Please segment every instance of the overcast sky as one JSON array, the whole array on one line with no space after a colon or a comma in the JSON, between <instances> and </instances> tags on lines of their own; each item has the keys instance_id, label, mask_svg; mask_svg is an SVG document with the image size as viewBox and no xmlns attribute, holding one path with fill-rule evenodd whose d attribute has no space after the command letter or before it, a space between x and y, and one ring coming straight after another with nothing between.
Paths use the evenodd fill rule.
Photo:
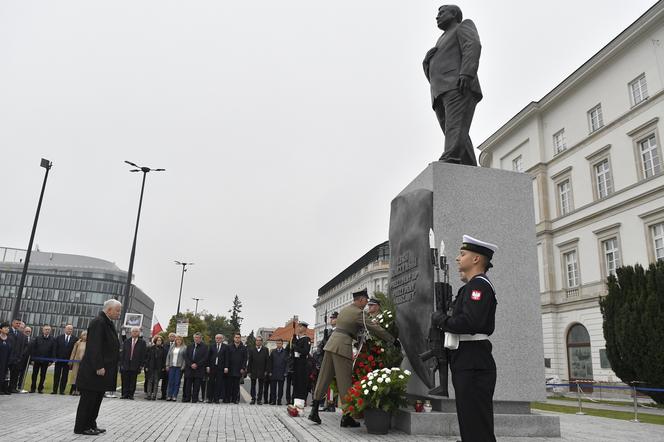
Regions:
<instances>
[{"instance_id":1,"label":"overcast sky","mask_svg":"<svg viewBox=\"0 0 664 442\"><path fill-rule=\"evenodd\" d=\"M443 151L443 138L430 105L429 90L420 62L440 34L434 20L440 1L339 0L335 1L30 1L1 1L0 7L0 246L26 248L43 177L39 162L42 156L53 162L35 242L41 250L99 257L127 270L140 188L140 174L129 173L123 159L168 171L148 175L134 269L135 283L156 301L155 312L163 325L175 312L181 275L173 259L196 262L184 279L183 309L195 307L191 297L205 298L199 306L213 313L226 313L236 293L243 303L243 334L262 326L281 326L294 314L312 322L317 289L367 251L388 238L390 200ZM483 45L479 76L485 98L478 106L470 135L477 146L530 101L538 100L653 5L653 1L485 1L460 2L465 17L475 21Z\"/></svg>"}]
</instances>

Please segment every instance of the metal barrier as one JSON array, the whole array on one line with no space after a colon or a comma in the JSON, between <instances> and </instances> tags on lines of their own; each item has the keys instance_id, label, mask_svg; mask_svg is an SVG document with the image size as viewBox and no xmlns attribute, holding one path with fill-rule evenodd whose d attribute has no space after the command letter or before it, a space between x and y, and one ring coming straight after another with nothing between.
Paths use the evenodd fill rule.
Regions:
<instances>
[{"instance_id":1,"label":"metal barrier","mask_svg":"<svg viewBox=\"0 0 664 442\"><path fill-rule=\"evenodd\" d=\"M629 383L632 386L615 386L597 385L598 382L594 380L566 380L570 383L545 383L546 387L576 387L577 398L578 402L578 411L574 414L579 415L584 415L582 404L582 394L581 385L593 385L593 388L602 389L627 390L631 390L631 395L633 399L634 418L630 420L630 422L639 423L638 414L638 401L637 394L639 391L646 392L664 392L664 388L637 387L638 384L646 384L642 381L633 381ZM590 398L587 399L596 402Z\"/></svg>"}]
</instances>

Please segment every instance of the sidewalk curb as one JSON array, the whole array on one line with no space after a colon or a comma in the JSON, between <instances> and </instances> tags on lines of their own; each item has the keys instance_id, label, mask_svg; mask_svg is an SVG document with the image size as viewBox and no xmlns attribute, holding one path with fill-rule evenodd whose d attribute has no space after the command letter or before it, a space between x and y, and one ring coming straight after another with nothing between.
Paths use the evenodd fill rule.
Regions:
<instances>
[{"instance_id":1,"label":"sidewalk curb","mask_svg":"<svg viewBox=\"0 0 664 442\"><path fill-rule=\"evenodd\" d=\"M296 439L299 442L306 442L312 440L316 440L313 435L309 433L305 433L292 419L306 419L303 417L299 417L295 418L290 416L286 414L285 409L283 413L277 413L275 414L277 418Z\"/></svg>"}]
</instances>

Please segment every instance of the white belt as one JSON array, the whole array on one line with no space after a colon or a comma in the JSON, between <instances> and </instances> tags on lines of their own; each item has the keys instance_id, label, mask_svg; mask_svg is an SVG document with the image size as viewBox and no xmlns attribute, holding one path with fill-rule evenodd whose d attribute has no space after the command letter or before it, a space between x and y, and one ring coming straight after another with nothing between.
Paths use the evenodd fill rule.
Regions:
<instances>
[{"instance_id":1,"label":"white belt","mask_svg":"<svg viewBox=\"0 0 664 442\"><path fill-rule=\"evenodd\" d=\"M489 339L488 335L484 334L457 334L446 332L444 334L444 347L451 350L455 350L458 349L459 343L461 341L474 341L487 340Z\"/></svg>"},{"instance_id":2,"label":"white belt","mask_svg":"<svg viewBox=\"0 0 664 442\"><path fill-rule=\"evenodd\" d=\"M485 334L460 334L459 336L459 340L462 341L471 341L488 340L489 336Z\"/></svg>"}]
</instances>

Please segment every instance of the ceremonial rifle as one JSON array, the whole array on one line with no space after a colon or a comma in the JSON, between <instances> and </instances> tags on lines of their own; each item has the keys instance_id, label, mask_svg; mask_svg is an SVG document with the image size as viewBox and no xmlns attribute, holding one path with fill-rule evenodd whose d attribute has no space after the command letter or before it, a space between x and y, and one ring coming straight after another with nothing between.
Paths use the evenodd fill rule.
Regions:
<instances>
[{"instance_id":1,"label":"ceremonial rifle","mask_svg":"<svg viewBox=\"0 0 664 442\"><path fill-rule=\"evenodd\" d=\"M440 256L438 256L438 251L435 247L435 236L432 228L429 234L430 239L431 261L435 271L435 276L433 303L433 311L448 311L451 305L452 294L451 287L449 283L449 269L445 252L445 248L444 241L441 241L440 250ZM432 358L436 359L436 365L434 369L434 382L435 380L435 372L438 371L440 380L440 385L430 390L428 394L449 397L448 386L448 353L444 346L444 333L431 323L428 336L429 350L419 355L420 359L425 362ZM440 280L440 271L442 267L443 273L443 281Z\"/></svg>"}]
</instances>

